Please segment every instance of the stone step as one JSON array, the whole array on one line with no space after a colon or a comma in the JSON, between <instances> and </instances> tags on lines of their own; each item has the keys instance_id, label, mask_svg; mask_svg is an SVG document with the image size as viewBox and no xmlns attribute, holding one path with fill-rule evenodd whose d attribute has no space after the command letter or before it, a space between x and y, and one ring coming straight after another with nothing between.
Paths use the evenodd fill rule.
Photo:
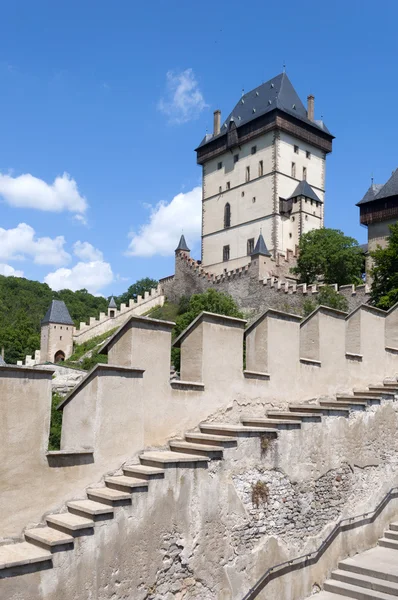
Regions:
<instances>
[{"instance_id":1,"label":"stone step","mask_svg":"<svg viewBox=\"0 0 398 600\"><path fill-rule=\"evenodd\" d=\"M277 434L279 430L264 427L254 426L246 426L242 424L214 423L201 423L200 426L201 431L205 433L210 433L218 435L227 435L243 433L247 434L250 433L272 433Z\"/></svg>"},{"instance_id":2,"label":"stone step","mask_svg":"<svg viewBox=\"0 0 398 600\"><path fill-rule=\"evenodd\" d=\"M51 561L52 556L50 551L41 548L28 542L19 543L0 546L0 570L37 563Z\"/></svg>"},{"instance_id":3,"label":"stone step","mask_svg":"<svg viewBox=\"0 0 398 600\"><path fill-rule=\"evenodd\" d=\"M294 412L294 413L287 411L267 411L267 417L271 419L297 419L301 421L304 420L312 420L320 422L322 419L322 415L317 412Z\"/></svg>"},{"instance_id":4,"label":"stone step","mask_svg":"<svg viewBox=\"0 0 398 600\"><path fill-rule=\"evenodd\" d=\"M223 454L223 449L219 446L212 445L208 445L197 443L185 441L180 441L176 440L174 441L170 441L169 444L170 449L174 452L180 452L193 454L198 455L217 455L217 457L222 458Z\"/></svg>"},{"instance_id":5,"label":"stone step","mask_svg":"<svg viewBox=\"0 0 398 600\"><path fill-rule=\"evenodd\" d=\"M346 597L352 598L358 600L397 600L393 595L373 590L369 590L363 587L342 582L332 579L325 581L324 590Z\"/></svg>"},{"instance_id":6,"label":"stone step","mask_svg":"<svg viewBox=\"0 0 398 600\"><path fill-rule=\"evenodd\" d=\"M345 570L337 569L331 573L331 578L342 582L376 591L381 592L395 596L398 596L398 584L390 581L384 581L382 579L352 572Z\"/></svg>"},{"instance_id":7,"label":"stone step","mask_svg":"<svg viewBox=\"0 0 398 600\"><path fill-rule=\"evenodd\" d=\"M342 401L338 400L334 401L326 400L320 400L319 402L320 406L324 406L333 407L338 410L341 407L345 408L350 409L355 406L361 408L366 409L368 403L361 400L356 401L354 398L353 401Z\"/></svg>"},{"instance_id":8,"label":"stone step","mask_svg":"<svg viewBox=\"0 0 398 600\"><path fill-rule=\"evenodd\" d=\"M398 388L397 386L393 387L379 386L375 386L369 385L371 386L368 386L370 392L374 392L379 393L382 395L394 396L394 395L398 394Z\"/></svg>"},{"instance_id":9,"label":"stone step","mask_svg":"<svg viewBox=\"0 0 398 600\"><path fill-rule=\"evenodd\" d=\"M189 465L191 463L200 466L206 465L210 459L206 456L202 456L184 453L175 452L169 451L152 451L146 452L140 456L140 459L144 465L155 466L168 467Z\"/></svg>"},{"instance_id":10,"label":"stone step","mask_svg":"<svg viewBox=\"0 0 398 600\"><path fill-rule=\"evenodd\" d=\"M392 391L388 390L381 390L369 389L367 390L357 390L353 392L354 396L361 396L365 395L369 397L374 397L379 398L382 396L388 396L392 398L396 395Z\"/></svg>"},{"instance_id":11,"label":"stone step","mask_svg":"<svg viewBox=\"0 0 398 600\"><path fill-rule=\"evenodd\" d=\"M387 548L377 546L369 550L339 562L338 567L341 570L349 571L357 574L393 582L398 584L398 564L396 560L396 555L395 551Z\"/></svg>"},{"instance_id":12,"label":"stone step","mask_svg":"<svg viewBox=\"0 0 398 600\"><path fill-rule=\"evenodd\" d=\"M306 600L341 600L342 596L339 594L335 594L330 592L322 591L313 595L308 599Z\"/></svg>"},{"instance_id":13,"label":"stone step","mask_svg":"<svg viewBox=\"0 0 398 600\"><path fill-rule=\"evenodd\" d=\"M256 426L270 428L268 427L275 428L283 427L294 428L301 428L301 423L299 419L293 419L289 420L285 419L270 419L266 417L262 417L242 416L240 421L246 426Z\"/></svg>"},{"instance_id":14,"label":"stone step","mask_svg":"<svg viewBox=\"0 0 398 600\"><path fill-rule=\"evenodd\" d=\"M384 533L384 537L398 541L398 531L389 529L391 530L386 530Z\"/></svg>"},{"instance_id":15,"label":"stone step","mask_svg":"<svg viewBox=\"0 0 398 600\"><path fill-rule=\"evenodd\" d=\"M106 504L111 505L115 502L126 501L131 501L131 495L129 492L123 491L109 487L102 487L100 488L92 488L87 490L87 495L89 499L102 501Z\"/></svg>"},{"instance_id":16,"label":"stone step","mask_svg":"<svg viewBox=\"0 0 398 600\"><path fill-rule=\"evenodd\" d=\"M51 527L45 526L26 530L24 534L27 541L45 548L45 549L49 549L74 543L74 538L70 535L59 531Z\"/></svg>"},{"instance_id":17,"label":"stone step","mask_svg":"<svg viewBox=\"0 0 398 600\"><path fill-rule=\"evenodd\" d=\"M390 548L391 549L398 550L398 541L384 537L383 537L378 540L378 545L382 547Z\"/></svg>"},{"instance_id":18,"label":"stone step","mask_svg":"<svg viewBox=\"0 0 398 600\"><path fill-rule=\"evenodd\" d=\"M345 402L350 404L354 404L361 403L370 404L375 403L380 404L381 400L379 397L364 395L350 396L352 395L337 395L336 398L337 401Z\"/></svg>"},{"instance_id":19,"label":"stone step","mask_svg":"<svg viewBox=\"0 0 398 600\"><path fill-rule=\"evenodd\" d=\"M332 412L339 413L344 416L348 416L350 411L349 407L345 407L344 404L335 402L335 406L337 404L339 405L337 407L329 404L322 405L318 405L310 404L312 405L296 404L289 404L289 410L293 412L305 412L305 411L322 413L327 412Z\"/></svg>"},{"instance_id":20,"label":"stone step","mask_svg":"<svg viewBox=\"0 0 398 600\"><path fill-rule=\"evenodd\" d=\"M46 520L49 526L70 533L93 528L95 525L94 521L91 519L77 515L67 512L68 513L51 514L46 516Z\"/></svg>"},{"instance_id":21,"label":"stone step","mask_svg":"<svg viewBox=\"0 0 398 600\"><path fill-rule=\"evenodd\" d=\"M115 476L110 476L105 478L105 482L106 486L112 488L116 489L120 489L124 491L129 490L130 492L138 488L144 488L146 492L149 484L147 479L139 478L123 475L119 475Z\"/></svg>"},{"instance_id":22,"label":"stone step","mask_svg":"<svg viewBox=\"0 0 398 600\"><path fill-rule=\"evenodd\" d=\"M232 444L236 445L237 441L237 437L235 436L218 435L201 433L197 432L187 433L185 435L186 440L190 442L197 443L213 445L218 445L222 447L226 444Z\"/></svg>"},{"instance_id":23,"label":"stone step","mask_svg":"<svg viewBox=\"0 0 398 600\"><path fill-rule=\"evenodd\" d=\"M67 506L69 511L73 513L81 513L95 517L95 516L108 515L111 517L113 517L114 512L112 507L106 504L92 500L80 500L67 502Z\"/></svg>"},{"instance_id":24,"label":"stone step","mask_svg":"<svg viewBox=\"0 0 398 600\"><path fill-rule=\"evenodd\" d=\"M164 478L164 470L159 468L148 466L141 464L135 465L125 465L123 468L123 472L129 476L131 476L148 480L155 478Z\"/></svg>"},{"instance_id":25,"label":"stone step","mask_svg":"<svg viewBox=\"0 0 398 600\"><path fill-rule=\"evenodd\" d=\"M394 531L398 531L398 521L396 522L394 522L390 523L389 528L389 529Z\"/></svg>"}]
</instances>

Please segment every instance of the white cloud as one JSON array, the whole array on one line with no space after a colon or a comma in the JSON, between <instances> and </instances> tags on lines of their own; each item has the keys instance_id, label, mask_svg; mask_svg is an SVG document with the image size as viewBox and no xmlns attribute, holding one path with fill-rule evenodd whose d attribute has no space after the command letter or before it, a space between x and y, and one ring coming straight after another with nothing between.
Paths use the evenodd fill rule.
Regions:
<instances>
[{"instance_id":1,"label":"white cloud","mask_svg":"<svg viewBox=\"0 0 398 600\"><path fill-rule=\"evenodd\" d=\"M74 253L77 257L83 261L87 262L94 261L103 261L103 255L101 251L90 244L91 243L78 241L74 244L73 249Z\"/></svg>"},{"instance_id":2,"label":"white cloud","mask_svg":"<svg viewBox=\"0 0 398 600\"><path fill-rule=\"evenodd\" d=\"M17 177L0 173L0 195L6 203L14 207L39 209L44 211L59 212L66 210L75 213L84 213L88 206L86 199L80 195L76 181L69 174L65 173L61 176L56 177L53 183L49 184L44 181L29 174L23 174Z\"/></svg>"},{"instance_id":3,"label":"white cloud","mask_svg":"<svg viewBox=\"0 0 398 600\"><path fill-rule=\"evenodd\" d=\"M181 193L175 196L169 203L163 202L158 203L151 213L149 222L141 226L138 233L133 232L129 235L131 239L127 254L134 256L148 257L158 254L165 256L172 255L177 245L182 231L183 231L188 245L192 245L200 239L201 229L201 202L202 192L201 187L197 187L186 193Z\"/></svg>"},{"instance_id":4,"label":"white cloud","mask_svg":"<svg viewBox=\"0 0 398 600\"><path fill-rule=\"evenodd\" d=\"M168 117L170 123L174 123L181 124L197 118L202 111L208 106L205 102L204 98L192 69L190 68L181 72L167 71L167 90L166 99L161 98L158 104L158 109Z\"/></svg>"},{"instance_id":5,"label":"white cloud","mask_svg":"<svg viewBox=\"0 0 398 600\"><path fill-rule=\"evenodd\" d=\"M23 277L23 271L14 269L13 267L7 264L1 263L0 264L0 275L9 276L19 277Z\"/></svg>"},{"instance_id":6,"label":"white cloud","mask_svg":"<svg viewBox=\"0 0 398 600\"><path fill-rule=\"evenodd\" d=\"M21 223L15 228L7 230L0 228L0 260L23 260L28 257L33 259L36 264L60 266L65 264L70 261L70 256L64 249L65 240L63 236L58 236L54 238L45 237L37 238L34 229L25 223Z\"/></svg>"},{"instance_id":7,"label":"white cloud","mask_svg":"<svg viewBox=\"0 0 398 600\"><path fill-rule=\"evenodd\" d=\"M114 276L110 264L102 261L93 261L89 262L79 262L70 269L62 268L48 274L43 280L54 290L69 289L73 291L85 288L92 294L96 294L103 288L110 284L114 280Z\"/></svg>"},{"instance_id":8,"label":"white cloud","mask_svg":"<svg viewBox=\"0 0 398 600\"><path fill-rule=\"evenodd\" d=\"M72 216L74 217L73 218L76 222L86 226L88 224L87 220L85 216L80 214L76 214Z\"/></svg>"}]
</instances>

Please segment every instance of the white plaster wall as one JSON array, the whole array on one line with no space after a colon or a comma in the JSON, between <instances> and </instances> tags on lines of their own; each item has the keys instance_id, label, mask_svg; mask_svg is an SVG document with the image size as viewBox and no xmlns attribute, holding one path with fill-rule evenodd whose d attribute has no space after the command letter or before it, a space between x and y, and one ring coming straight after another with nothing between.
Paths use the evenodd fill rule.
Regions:
<instances>
[{"instance_id":1,"label":"white plaster wall","mask_svg":"<svg viewBox=\"0 0 398 600\"><path fill-rule=\"evenodd\" d=\"M293 161L296 165L296 178L291 180L291 185L294 189L303 178L303 167L307 168L307 180L310 185L314 187L317 194L319 189L324 191L324 180L325 156L323 151L284 132L280 132L278 144L278 167L280 172L290 177L291 175L291 165ZM285 191L283 187L279 190L279 187L284 185L281 177L281 183L278 182L278 190L281 192ZM299 148L298 155L293 151L296 144ZM306 151L311 152L311 158L306 158ZM282 194L279 194L283 197L289 197Z\"/></svg>"}]
</instances>

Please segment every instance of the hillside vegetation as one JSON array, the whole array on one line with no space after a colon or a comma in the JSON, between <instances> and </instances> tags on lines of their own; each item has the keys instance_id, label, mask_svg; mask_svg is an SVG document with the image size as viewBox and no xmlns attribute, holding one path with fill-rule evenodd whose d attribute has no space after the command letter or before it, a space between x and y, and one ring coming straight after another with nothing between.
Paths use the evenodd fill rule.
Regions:
<instances>
[{"instance_id":1,"label":"hillside vegetation","mask_svg":"<svg viewBox=\"0 0 398 600\"><path fill-rule=\"evenodd\" d=\"M27 354L31 354L40 347L40 323L53 299L64 300L76 325L93 317L98 317L100 311L107 312L108 300L103 297L97 297L90 294L85 290L74 291L66 290L55 292L46 284L22 278L0 276L0 348L4 346L5 350L5 361L12 364L24 359Z\"/></svg>"}]
</instances>

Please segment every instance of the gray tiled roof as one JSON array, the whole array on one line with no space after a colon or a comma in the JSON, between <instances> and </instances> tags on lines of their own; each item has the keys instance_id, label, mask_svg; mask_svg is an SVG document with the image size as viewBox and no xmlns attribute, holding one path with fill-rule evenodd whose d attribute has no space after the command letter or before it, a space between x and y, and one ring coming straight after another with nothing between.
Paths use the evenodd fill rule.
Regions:
<instances>
[{"instance_id":1,"label":"gray tiled roof","mask_svg":"<svg viewBox=\"0 0 398 600\"><path fill-rule=\"evenodd\" d=\"M117 305L113 296L112 296L109 303L108 308L115 309L117 309Z\"/></svg>"},{"instance_id":2,"label":"gray tiled roof","mask_svg":"<svg viewBox=\"0 0 398 600\"><path fill-rule=\"evenodd\" d=\"M177 247L175 251L183 251L190 252L190 250L187 245L184 235L181 235L178 246Z\"/></svg>"},{"instance_id":3,"label":"gray tiled roof","mask_svg":"<svg viewBox=\"0 0 398 600\"><path fill-rule=\"evenodd\" d=\"M322 202L313 189L308 183L306 180L302 180L298 185L295 190L293 194L288 198L289 200L295 198L299 196L303 196L310 199L314 200L318 202Z\"/></svg>"},{"instance_id":4,"label":"gray tiled roof","mask_svg":"<svg viewBox=\"0 0 398 600\"><path fill-rule=\"evenodd\" d=\"M258 255L271 256L271 255L267 247L262 234L261 232L260 234L254 249L251 255Z\"/></svg>"},{"instance_id":5,"label":"gray tiled roof","mask_svg":"<svg viewBox=\"0 0 398 600\"><path fill-rule=\"evenodd\" d=\"M398 196L398 168L392 174L390 178L377 194L375 198L373 198L377 200L387 198L393 196Z\"/></svg>"},{"instance_id":6,"label":"gray tiled roof","mask_svg":"<svg viewBox=\"0 0 398 600\"><path fill-rule=\"evenodd\" d=\"M41 324L53 323L69 325L75 325L71 317L64 301L58 300L52 300L51 304L44 317Z\"/></svg>"},{"instance_id":7,"label":"gray tiled roof","mask_svg":"<svg viewBox=\"0 0 398 600\"><path fill-rule=\"evenodd\" d=\"M357 206L373 201L378 194L382 189L384 187L383 184L373 184L372 182L372 184L369 188L364 196L361 200L361 201L356 204Z\"/></svg>"},{"instance_id":8,"label":"gray tiled roof","mask_svg":"<svg viewBox=\"0 0 398 600\"><path fill-rule=\"evenodd\" d=\"M300 99L289 79L286 73L282 73L266 82L249 92L243 95L232 111L225 120L221 127L220 135L224 134L227 130L230 120L234 120L237 127L247 123L273 110L278 109L293 116L330 135L330 132L321 120L312 121L307 118L307 111ZM199 147L204 145L216 137L210 134L206 134Z\"/></svg>"}]
</instances>

